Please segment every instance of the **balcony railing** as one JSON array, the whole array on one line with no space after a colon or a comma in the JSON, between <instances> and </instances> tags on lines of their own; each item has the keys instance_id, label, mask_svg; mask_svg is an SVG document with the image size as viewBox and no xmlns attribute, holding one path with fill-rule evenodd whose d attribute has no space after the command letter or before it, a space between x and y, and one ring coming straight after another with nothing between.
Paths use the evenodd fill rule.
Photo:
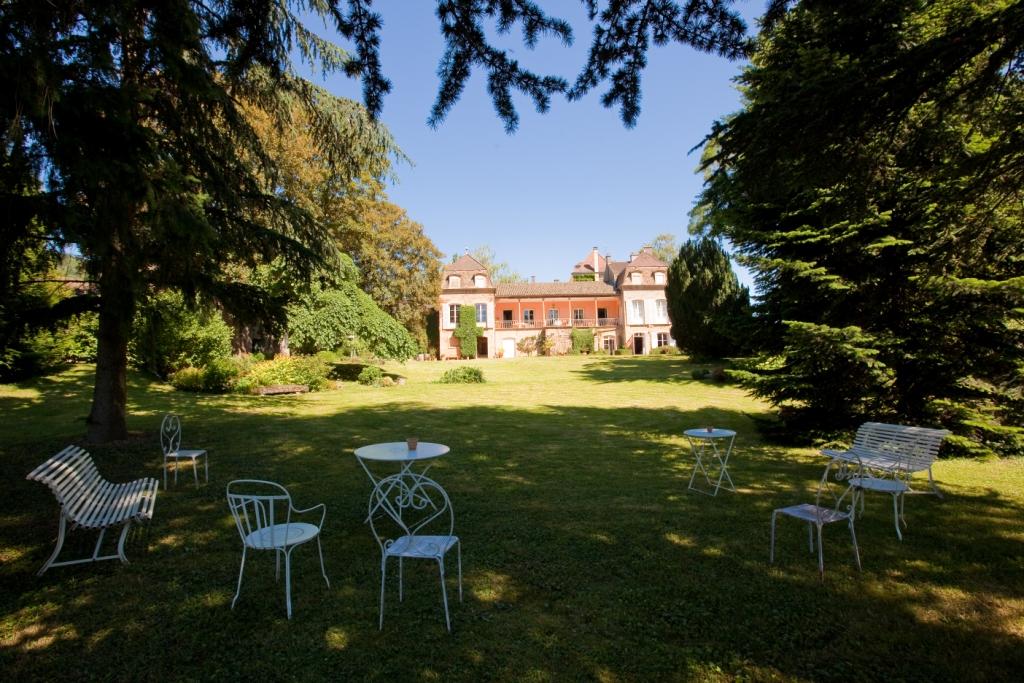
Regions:
<instances>
[{"instance_id":1,"label":"balcony railing","mask_svg":"<svg viewBox=\"0 0 1024 683\"><path fill-rule=\"evenodd\" d=\"M545 327L550 328L580 328L613 327L619 323L618 318L575 319L551 319L527 321L509 320L502 320L496 321L496 329L537 329Z\"/></svg>"}]
</instances>

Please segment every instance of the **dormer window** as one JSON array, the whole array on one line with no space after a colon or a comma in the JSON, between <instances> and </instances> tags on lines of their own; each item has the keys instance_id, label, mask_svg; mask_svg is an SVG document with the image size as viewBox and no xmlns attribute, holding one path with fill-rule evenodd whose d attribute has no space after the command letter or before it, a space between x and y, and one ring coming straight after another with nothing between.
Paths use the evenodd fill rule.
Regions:
<instances>
[{"instance_id":1,"label":"dormer window","mask_svg":"<svg viewBox=\"0 0 1024 683\"><path fill-rule=\"evenodd\" d=\"M665 284L666 278L664 271L656 271L654 274L654 280L655 284Z\"/></svg>"},{"instance_id":2,"label":"dormer window","mask_svg":"<svg viewBox=\"0 0 1024 683\"><path fill-rule=\"evenodd\" d=\"M461 288L461 277L457 275L450 275L448 279L448 288Z\"/></svg>"},{"instance_id":3,"label":"dormer window","mask_svg":"<svg viewBox=\"0 0 1024 683\"><path fill-rule=\"evenodd\" d=\"M634 272L630 274L630 280L631 284L638 285L642 283L642 274L639 272Z\"/></svg>"},{"instance_id":4,"label":"dormer window","mask_svg":"<svg viewBox=\"0 0 1024 683\"><path fill-rule=\"evenodd\" d=\"M474 286L479 288L486 287L486 279L484 275L478 274L473 277Z\"/></svg>"}]
</instances>

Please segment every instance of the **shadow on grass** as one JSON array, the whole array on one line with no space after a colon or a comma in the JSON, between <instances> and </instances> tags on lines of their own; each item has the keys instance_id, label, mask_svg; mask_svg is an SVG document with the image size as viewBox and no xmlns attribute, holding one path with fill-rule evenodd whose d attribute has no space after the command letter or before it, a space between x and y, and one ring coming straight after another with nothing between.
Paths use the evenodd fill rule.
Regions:
<instances>
[{"instance_id":1,"label":"shadow on grass","mask_svg":"<svg viewBox=\"0 0 1024 683\"><path fill-rule=\"evenodd\" d=\"M173 393L143 397L139 421L168 408L186 414L186 441L211 449L211 482L197 489L187 480L159 496L150 536L138 535L128 549L130 566L112 562L54 569L40 579L33 574L51 549L58 509L46 488L23 480L26 472L63 444L56 435L4 449L1 468L7 485L0 520L2 635L0 659L13 680L65 676L72 671L113 678L215 678L228 677L495 679L783 677L846 680L865 673L865 657L884 664L884 678L1008 679L1024 658L1015 624L1024 590L1021 577L1020 503L995 492L962 491L946 483L947 501L917 496L907 501L908 534L902 544L893 535L886 499L872 499L857 526L865 572L854 570L845 528L826 529L826 580L820 585L802 526L780 522L776 567L767 565L769 515L773 508L811 499L822 461L766 447L757 440L747 416L734 411L538 406L528 410L483 406L445 408L395 403L317 414L303 413L306 397L263 399L219 397L217 403ZM377 631L379 552L363 520L371 487L350 452L365 443L397 440L412 432L453 449L430 470L452 495L464 551L466 602L452 601L453 635L445 634L436 571L426 563L406 563L406 601L400 605L391 582L383 634ZM239 605L229 610L242 550L224 501L224 484L237 477L267 478L287 485L300 508L323 502L329 507L323 545L332 588L323 586L314 549L300 547L293 556L294 619L284 618L283 593L269 556L250 557ZM681 431L708 421L739 431L730 471L740 491L711 498L686 492L691 462ZM104 474L115 481L159 473L160 455L154 438L92 450Z\"/></svg>"},{"instance_id":2,"label":"shadow on grass","mask_svg":"<svg viewBox=\"0 0 1024 683\"><path fill-rule=\"evenodd\" d=\"M603 383L647 381L656 382L687 383L695 385L722 386L721 382L706 378L699 380L692 377L693 370L698 368L709 371L715 367L722 367L722 362L702 363L694 362L685 357L639 356L599 357L585 364L583 368L577 372L586 379Z\"/></svg>"}]
</instances>

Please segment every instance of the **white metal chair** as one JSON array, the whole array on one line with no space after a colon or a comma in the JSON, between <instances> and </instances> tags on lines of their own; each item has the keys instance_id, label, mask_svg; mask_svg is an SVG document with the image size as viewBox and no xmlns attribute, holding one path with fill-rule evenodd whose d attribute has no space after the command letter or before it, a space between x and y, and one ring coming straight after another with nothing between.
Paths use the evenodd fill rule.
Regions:
<instances>
[{"instance_id":1,"label":"white metal chair","mask_svg":"<svg viewBox=\"0 0 1024 683\"><path fill-rule=\"evenodd\" d=\"M773 510L771 521L770 563L774 563L775 532L777 515L781 514L807 522L810 552L814 553L814 538L816 529L819 571L820 577L823 581L824 571L822 540L822 530L825 525L835 522L846 521L850 530L857 569L861 570L861 565L854 527L854 516L852 487L848 487L836 500L834 506L822 506L822 494L829 495L828 482L829 473L835 467L842 467L842 462L837 458L830 461L819 483L814 504L806 503Z\"/></svg>"},{"instance_id":2,"label":"white metal chair","mask_svg":"<svg viewBox=\"0 0 1024 683\"><path fill-rule=\"evenodd\" d=\"M277 483L258 480L234 480L227 485L227 499L243 544L243 552L236 593L231 604L232 610L239 596L248 549L274 551L276 558L276 577L280 579L280 561L283 554L285 561L285 588L287 615L291 619L290 559L292 551L299 545L316 540L323 577L329 588L330 584L325 571L320 536L326 513L326 506L322 503L307 509L296 509L286 488ZM318 524L291 521L291 513L307 513L318 509L322 510Z\"/></svg>"},{"instance_id":3,"label":"white metal chair","mask_svg":"<svg viewBox=\"0 0 1024 683\"><path fill-rule=\"evenodd\" d=\"M177 483L178 471L178 463L183 460L190 460L193 467L196 486L199 486L197 466L197 459L204 458L205 480L208 484L208 463L209 457L206 449L181 449L181 422L179 417L169 413L162 419L160 434L163 454L164 488L167 489L167 466L170 461L174 461L174 482Z\"/></svg>"},{"instance_id":4,"label":"white metal chair","mask_svg":"<svg viewBox=\"0 0 1024 683\"><path fill-rule=\"evenodd\" d=\"M458 537L454 535L454 512L448 495L438 483L423 475L405 471L380 479L376 484L369 499L368 518L373 533L381 549L381 584L379 629L383 627L385 589L387 559L394 557L399 559L399 601L403 599L402 561L406 558L427 559L438 562L446 625L450 633L451 627L446 588L444 559L447 552L455 547L458 559L459 601L463 599L462 586L461 545ZM439 535L428 535L423 532L431 525L438 527Z\"/></svg>"},{"instance_id":5,"label":"white metal chair","mask_svg":"<svg viewBox=\"0 0 1024 683\"><path fill-rule=\"evenodd\" d=\"M859 501L861 515L864 509L864 495L866 491L870 491L890 494L893 500L894 522L898 539L902 541L901 523L903 527L907 526L904 514L904 507L905 495L910 489L908 483L896 474L875 476L872 472L866 471L860 476L856 476L849 479L849 484L853 494L853 508L857 507Z\"/></svg>"}]
</instances>

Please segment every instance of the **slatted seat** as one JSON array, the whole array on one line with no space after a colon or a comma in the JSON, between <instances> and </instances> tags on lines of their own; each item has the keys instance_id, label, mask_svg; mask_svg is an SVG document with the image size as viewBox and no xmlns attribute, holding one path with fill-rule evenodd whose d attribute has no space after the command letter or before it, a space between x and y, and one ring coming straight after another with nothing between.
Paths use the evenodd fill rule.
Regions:
<instances>
[{"instance_id":1,"label":"slatted seat","mask_svg":"<svg viewBox=\"0 0 1024 683\"><path fill-rule=\"evenodd\" d=\"M853 445L846 451L822 450L823 454L831 458L837 458L848 464L846 478L854 494L855 507L858 502L862 512L864 506L863 497L866 490L890 494L893 500L894 522L897 537L902 540L901 524L907 526L903 512L905 494L914 492L910 484L911 476L916 472L927 471L932 493L941 499L942 495L934 481L931 469L943 440L950 433L946 430L872 422L866 422L858 429Z\"/></svg>"},{"instance_id":2,"label":"slatted seat","mask_svg":"<svg viewBox=\"0 0 1024 683\"><path fill-rule=\"evenodd\" d=\"M144 478L125 483L112 483L102 477L89 454L80 447L69 446L44 462L27 475L28 480L41 482L50 488L61 507L60 526L55 550L37 574L41 575L52 566L60 566L119 558L124 564L128 562L124 552L124 543L132 521L139 523L152 519L159 482L152 478ZM99 529L100 533L92 557L57 562L69 522L72 528ZM116 555L99 556L100 548L106 529L122 524Z\"/></svg>"},{"instance_id":3,"label":"slatted seat","mask_svg":"<svg viewBox=\"0 0 1024 683\"><path fill-rule=\"evenodd\" d=\"M830 458L838 458L863 470L878 472L903 479L909 487L912 473L927 471L932 494L942 497L932 475L932 466L937 456L941 443L950 432L946 430L866 421L858 430L852 445L847 451L823 450L822 454Z\"/></svg>"}]
</instances>

